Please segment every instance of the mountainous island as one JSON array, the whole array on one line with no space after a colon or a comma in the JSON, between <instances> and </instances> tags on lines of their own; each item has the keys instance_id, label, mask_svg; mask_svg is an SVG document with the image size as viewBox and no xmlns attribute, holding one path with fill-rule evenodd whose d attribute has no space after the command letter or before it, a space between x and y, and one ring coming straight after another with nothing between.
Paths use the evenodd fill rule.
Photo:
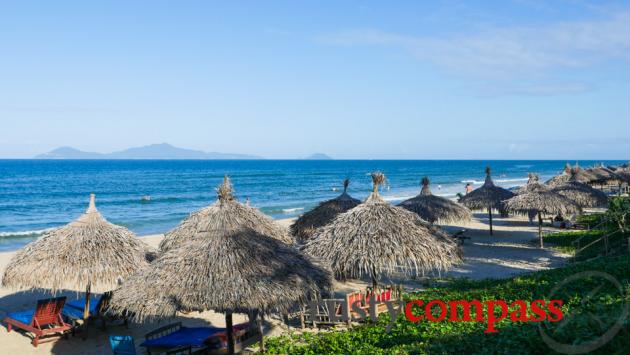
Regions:
<instances>
[{"instance_id":1,"label":"mountainous island","mask_svg":"<svg viewBox=\"0 0 630 355\"><path fill-rule=\"evenodd\" d=\"M323 153L315 153L311 155L303 159L308 160L333 160L333 158Z\"/></svg>"},{"instance_id":2,"label":"mountainous island","mask_svg":"<svg viewBox=\"0 0 630 355\"><path fill-rule=\"evenodd\" d=\"M207 152L176 147L166 143L161 144L153 144L145 146L131 148L120 151L109 153L86 152L70 147L60 147L49 152L35 156L34 159L166 159L189 159L212 160L234 160L238 159L249 160L265 159L255 155L212 152Z\"/></svg>"}]
</instances>

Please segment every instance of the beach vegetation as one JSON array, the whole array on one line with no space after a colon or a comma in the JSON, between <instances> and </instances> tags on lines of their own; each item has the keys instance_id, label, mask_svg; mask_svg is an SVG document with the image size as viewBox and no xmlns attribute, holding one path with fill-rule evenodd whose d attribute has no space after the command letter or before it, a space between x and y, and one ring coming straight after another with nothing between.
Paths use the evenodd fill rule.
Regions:
<instances>
[{"instance_id":1,"label":"beach vegetation","mask_svg":"<svg viewBox=\"0 0 630 355\"><path fill-rule=\"evenodd\" d=\"M508 279L489 279L476 281L465 279L451 279L446 285L404 295L405 301L439 299L445 302L461 300L486 300L499 299L511 302L519 300L564 299L563 312L566 320L560 323L540 322L515 322L507 318L495 324L498 333L485 334L486 324L482 322L412 322L402 315L388 331L389 317L383 314L376 323L358 326L348 331L290 334L270 339L268 343L268 352L273 353L307 354L324 353L340 354L345 353L367 354L402 353L553 353L552 349L542 340L541 332L552 338L556 343L587 346L618 322L623 309L630 301L628 294L630 287L630 255L623 255L570 264L561 268L535 272ZM596 353L610 353L617 349L630 349L630 321L626 318L618 332L602 346L596 349ZM625 291L621 292L615 284L594 276L587 276L572 280L573 275L585 273L600 272L611 275ZM598 288L597 295L588 294Z\"/></svg>"}]
</instances>

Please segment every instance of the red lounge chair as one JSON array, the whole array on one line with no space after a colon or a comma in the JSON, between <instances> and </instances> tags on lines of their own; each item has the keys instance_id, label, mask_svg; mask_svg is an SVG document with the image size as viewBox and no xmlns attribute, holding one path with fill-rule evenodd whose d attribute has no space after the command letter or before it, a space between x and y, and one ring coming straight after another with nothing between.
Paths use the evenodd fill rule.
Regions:
<instances>
[{"instance_id":1,"label":"red lounge chair","mask_svg":"<svg viewBox=\"0 0 630 355\"><path fill-rule=\"evenodd\" d=\"M67 297L56 298L38 300L37 305L35 310L31 310L9 313L3 320L7 325L8 333L14 327L23 329L36 335L32 341L34 347L38 346L40 338L47 335L60 333L67 336L66 332L71 330L72 326L64 322L61 314Z\"/></svg>"}]
</instances>

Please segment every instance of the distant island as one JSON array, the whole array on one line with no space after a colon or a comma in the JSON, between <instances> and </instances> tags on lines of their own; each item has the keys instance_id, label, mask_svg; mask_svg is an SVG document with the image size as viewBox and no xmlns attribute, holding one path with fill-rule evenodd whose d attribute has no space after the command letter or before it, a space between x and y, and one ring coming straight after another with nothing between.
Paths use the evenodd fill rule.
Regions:
<instances>
[{"instance_id":1,"label":"distant island","mask_svg":"<svg viewBox=\"0 0 630 355\"><path fill-rule=\"evenodd\" d=\"M176 147L166 143L161 144L153 144L141 147L130 148L120 151L109 153L104 153L86 152L70 147L60 147L49 152L35 156L34 159L188 159L211 160L228 160L232 159L255 160L265 159L264 158L254 155L211 152L207 152Z\"/></svg>"},{"instance_id":2,"label":"distant island","mask_svg":"<svg viewBox=\"0 0 630 355\"><path fill-rule=\"evenodd\" d=\"M303 159L308 160L333 160L333 158L323 153L315 153Z\"/></svg>"}]
</instances>

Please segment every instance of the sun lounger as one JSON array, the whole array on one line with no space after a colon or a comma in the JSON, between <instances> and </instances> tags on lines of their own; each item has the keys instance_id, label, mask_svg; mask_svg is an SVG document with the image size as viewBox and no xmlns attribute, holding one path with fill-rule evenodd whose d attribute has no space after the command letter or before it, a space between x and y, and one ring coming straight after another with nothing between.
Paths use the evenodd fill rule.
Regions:
<instances>
[{"instance_id":1,"label":"sun lounger","mask_svg":"<svg viewBox=\"0 0 630 355\"><path fill-rule=\"evenodd\" d=\"M101 295L96 294L92 295L89 310L89 318L98 318L101 320L103 329L106 329L106 320L112 320L112 317L106 316L103 311L108 304L111 297L111 292L106 292ZM84 298L79 298L79 299L67 302L64 307L62 314L67 320L75 326L77 321L83 319L83 315L85 302ZM123 319L125 327L127 324L127 318Z\"/></svg>"},{"instance_id":2,"label":"sun lounger","mask_svg":"<svg viewBox=\"0 0 630 355\"><path fill-rule=\"evenodd\" d=\"M116 355L137 355L133 338L132 336L124 336L110 335L109 339L113 354Z\"/></svg>"},{"instance_id":3,"label":"sun lounger","mask_svg":"<svg viewBox=\"0 0 630 355\"><path fill-rule=\"evenodd\" d=\"M83 319L84 312L85 300L83 299L77 299L66 303L62 312L63 316L73 320ZM93 297L91 300L89 310L89 316L94 317L98 316L104 295L93 295Z\"/></svg>"},{"instance_id":4,"label":"sun lounger","mask_svg":"<svg viewBox=\"0 0 630 355\"><path fill-rule=\"evenodd\" d=\"M9 313L4 321L7 325L8 333L14 327L22 329L34 334L32 342L33 346L37 347L41 337L54 334L67 336L66 332L71 330L72 326L64 322L61 313L67 297L59 297L55 298L39 300L35 309L25 311Z\"/></svg>"},{"instance_id":5,"label":"sun lounger","mask_svg":"<svg viewBox=\"0 0 630 355\"><path fill-rule=\"evenodd\" d=\"M185 354L206 349L219 349L224 348L227 344L227 336L225 328L213 327L183 327L180 321L157 329L145 335L145 341L140 346L145 347L148 354L154 353ZM234 336L236 342L241 342L249 327L249 323L243 323L234 325Z\"/></svg>"}]
</instances>

